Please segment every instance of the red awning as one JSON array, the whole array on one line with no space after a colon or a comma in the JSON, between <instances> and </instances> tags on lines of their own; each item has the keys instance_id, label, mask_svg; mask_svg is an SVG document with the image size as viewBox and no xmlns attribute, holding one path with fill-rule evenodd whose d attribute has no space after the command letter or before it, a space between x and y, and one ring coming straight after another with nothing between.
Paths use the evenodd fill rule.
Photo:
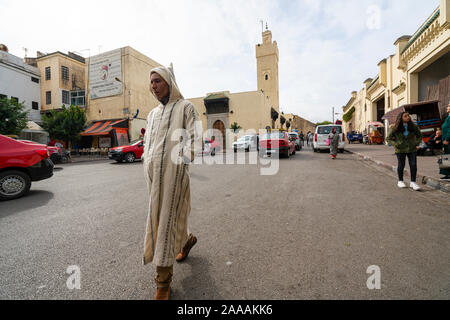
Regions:
<instances>
[{"instance_id":1,"label":"red awning","mask_svg":"<svg viewBox=\"0 0 450 320\"><path fill-rule=\"evenodd\" d=\"M122 128L123 128L123 125L129 120L125 119L126 120L122 119L123 120L110 120L94 122L80 135L85 136L100 136L109 135L110 131L117 127Z\"/></svg>"}]
</instances>

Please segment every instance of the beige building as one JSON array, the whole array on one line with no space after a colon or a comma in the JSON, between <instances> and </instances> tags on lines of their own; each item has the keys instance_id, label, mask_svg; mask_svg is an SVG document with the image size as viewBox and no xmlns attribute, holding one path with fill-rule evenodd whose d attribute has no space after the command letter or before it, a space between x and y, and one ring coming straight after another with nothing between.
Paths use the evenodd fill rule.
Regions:
<instances>
[{"instance_id":1,"label":"beige building","mask_svg":"<svg viewBox=\"0 0 450 320\"><path fill-rule=\"evenodd\" d=\"M285 114L284 116L288 122L289 120L290 124L291 122L290 131L297 130L299 133L302 132L305 134L309 132L315 132L316 124L313 123L297 115L291 114Z\"/></svg>"},{"instance_id":2,"label":"beige building","mask_svg":"<svg viewBox=\"0 0 450 320\"><path fill-rule=\"evenodd\" d=\"M133 140L139 138L141 131L146 125L146 119L149 112L159 104L149 90L150 80L149 76L151 69L161 65L130 47L125 47L90 58L86 72L89 76L88 93L86 114L90 125L83 134L83 144L99 147L113 146L120 143L116 135L120 131L128 130L129 139ZM256 132L267 127L276 127L279 122L272 120L272 115L279 117L278 76L278 50L276 42L273 42L271 32L267 30L263 34L263 43L257 46L258 76L258 90L249 92L232 93L228 91L209 93L204 97L192 98L188 99L195 105L200 114L204 130L213 129L219 130L223 138L222 143L229 148L235 137L228 137L226 132L235 123L242 128L241 133L252 128ZM210 131L209 137L218 136L217 132ZM118 120L128 120L128 127L125 122Z\"/></svg>"},{"instance_id":3,"label":"beige building","mask_svg":"<svg viewBox=\"0 0 450 320\"><path fill-rule=\"evenodd\" d=\"M78 55L70 52L67 54L60 52L56 52L49 54L44 54L37 52L37 58L27 58L26 62L31 65L35 64L40 71L41 79L41 112L45 113L47 111L55 109L61 109L63 105L68 107L72 104L77 105L81 107L85 107L85 87L86 89L85 59Z\"/></svg>"},{"instance_id":4,"label":"beige building","mask_svg":"<svg viewBox=\"0 0 450 320\"><path fill-rule=\"evenodd\" d=\"M95 147L106 147L120 144L120 140L125 141L124 136L128 135L130 141L139 138L141 134L141 129L145 127L148 113L159 104L149 90L150 80L149 76L151 69L161 65L130 47L126 47L91 57L86 67L86 74L89 74L86 114L90 125L83 134L83 145L91 145ZM216 137L228 149L237 137L229 130L235 124L241 128L238 134L243 134L252 129L256 134L262 129L273 128L280 128L278 60L279 56L277 44L272 38L271 30L266 30L262 35L262 43L256 45L257 77L258 88L254 91L233 93L226 91L209 93L202 97L187 99L195 105L200 114L204 129L209 138ZM297 120L301 124L299 116Z\"/></svg>"},{"instance_id":5,"label":"beige building","mask_svg":"<svg viewBox=\"0 0 450 320\"><path fill-rule=\"evenodd\" d=\"M257 44L256 47L257 69L257 82L258 90L261 90L269 101L270 105L275 111L279 112L279 74L278 70L279 58L279 52L277 42L272 40L272 34L270 30L266 30L262 35L263 44Z\"/></svg>"},{"instance_id":6,"label":"beige building","mask_svg":"<svg viewBox=\"0 0 450 320\"><path fill-rule=\"evenodd\" d=\"M255 133L268 128L280 128L279 100L279 84L278 71L279 53L276 41L272 41L272 34L270 30L266 30L262 35L262 43L256 46L257 72L257 79L258 87L256 91L233 93L228 91L209 93L204 97L193 98L187 99L195 105L201 116L204 130L209 130L206 135L210 138L215 137L219 134L222 136L222 145L229 149L237 137L232 133L226 131L231 128L235 122L241 129L238 134L242 134L249 133L249 129ZM211 130L219 130L214 132Z\"/></svg>"},{"instance_id":7,"label":"beige building","mask_svg":"<svg viewBox=\"0 0 450 320\"><path fill-rule=\"evenodd\" d=\"M86 73L88 77L88 86L86 115L88 120L88 127L82 134L83 138L82 146L109 147L124 144L137 139L141 136L141 130L146 127L146 120L149 112L159 104L150 92L150 71L154 68L162 65L129 46L91 57L86 67Z\"/></svg>"},{"instance_id":8,"label":"beige building","mask_svg":"<svg viewBox=\"0 0 450 320\"><path fill-rule=\"evenodd\" d=\"M364 132L368 122L384 122L383 117L387 113L405 105L420 103L433 100L439 100L439 105L441 112L441 116L444 116L446 106L450 98L450 0L441 0L440 5L418 29L412 36L403 36L394 41L395 53L378 63L379 71L377 76L373 79L369 78L364 83L364 87L358 92L353 92L351 98L343 108L345 117L349 119L345 123L345 130Z\"/></svg>"},{"instance_id":9,"label":"beige building","mask_svg":"<svg viewBox=\"0 0 450 320\"><path fill-rule=\"evenodd\" d=\"M193 98L187 99L193 103L200 114L204 130L218 130L221 132L223 145L231 148L231 144L235 139L232 137L227 137L226 130L231 128L235 122L241 129L241 133L254 129L257 134L260 129L264 129L273 123L270 117L271 111L271 107L269 101L262 91L252 91L248 92L232 93L226 91L224 92L208 93L205 97ZM209 138L217 135L211 131L206 133Z\"/></svg>"}]
</instances>

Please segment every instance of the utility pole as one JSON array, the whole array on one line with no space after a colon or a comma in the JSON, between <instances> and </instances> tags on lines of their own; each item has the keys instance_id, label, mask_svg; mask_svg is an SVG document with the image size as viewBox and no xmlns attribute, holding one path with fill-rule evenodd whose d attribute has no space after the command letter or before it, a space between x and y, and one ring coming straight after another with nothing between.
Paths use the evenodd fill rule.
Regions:
<instances>
[{"instance_id":1,"label":"utility pole","mask_svg":"<svg viewBox=\"0 0 450 320\"><path fill-rule=\"evenodd\" d=\"M332 110L333 114L332 119L333 117L333 124L335 124L335 116L338 115L339 115L339 113L335 113L335 107L333 107Z\"/></svg>"}]
</instances>

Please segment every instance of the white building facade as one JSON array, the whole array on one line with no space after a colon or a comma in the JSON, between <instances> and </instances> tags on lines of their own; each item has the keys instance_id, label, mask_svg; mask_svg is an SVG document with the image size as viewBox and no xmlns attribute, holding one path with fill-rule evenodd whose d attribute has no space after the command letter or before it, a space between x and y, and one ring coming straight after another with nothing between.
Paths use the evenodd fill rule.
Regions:
<instances>
[{"instance_id":1,"label":"white building facade","mask_svg":"<svg viewBox=\"0 0 450 320\"><path fill-rule=\"evenodd\" d=\"M40 112L41 108L40 91L40 85L41 79L39 69L35 67L25 64L22 59L4 51L0 51L0 97L6 97L10 99L15 99L19 102L23 102L29 112L29 120L41 125L41 116Z\"/></svg>"}]
</instances>

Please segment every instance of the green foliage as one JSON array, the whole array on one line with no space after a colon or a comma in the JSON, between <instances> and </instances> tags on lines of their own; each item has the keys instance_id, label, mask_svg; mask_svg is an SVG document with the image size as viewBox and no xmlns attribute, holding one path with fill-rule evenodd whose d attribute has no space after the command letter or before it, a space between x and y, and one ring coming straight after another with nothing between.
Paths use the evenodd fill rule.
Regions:
<instances>
[{"instance_id":1,"label":"green foliage","mask_svg":"<svg viewBox=\"0 0 450 320\"><path fill-rule=\"evenodd\" d=\"M25 105L23 103L19 103L13 100L6 98L0 98L0 134L7 135L19 135L22 130L27 126L28 118L28 112Z\"/></svg>"},{"instance_id":2,"label":"green foliage","mask_svg":"<svg viewBox=\"0 0 450 320\"><path fill-rule=\"evenodd\" d=\"M328 121L324 121L322 122L316 123L316 126L326 125L333 124L333 123Z\"/></svg>"},{"instance_id":3,"label":"green foliage","mask_svg":"<svg viewBox=\"0 0 450 320\"><path fill-rule=\"evenodd\" d=\"M355 111L355 107L353 107L343 116L343 120L346 122L349 122L352 118Z\"/></svg>"},{"instance_id":4,"label":"green foliage","mask_svg":"<svg viewBox=\"0 0 450 320\"><path fill-rule=\"evenodd\" d=\"M237 124L239 123L235 122L231 125L231 130L233 130L233 132L236 132L240 130L241 129L243 128Z\"/></svg>"},{"instance_id":5,"label":"green foliage","mask_svg":"<svg viewBox=\"0 0 450 320\"><path fill-rule=\"evenodd\" d=\"M80 133L84 130L86 122L86 116L84 111L77 106L71 105L68 109L64 105L61 111L51 110L50 115L42 117L43 123L42 127L47 131L48 131L51 137L67 142L69 146L70 143L79 141L81 137L80 138Z\"/></svg>"}]
</instances>

